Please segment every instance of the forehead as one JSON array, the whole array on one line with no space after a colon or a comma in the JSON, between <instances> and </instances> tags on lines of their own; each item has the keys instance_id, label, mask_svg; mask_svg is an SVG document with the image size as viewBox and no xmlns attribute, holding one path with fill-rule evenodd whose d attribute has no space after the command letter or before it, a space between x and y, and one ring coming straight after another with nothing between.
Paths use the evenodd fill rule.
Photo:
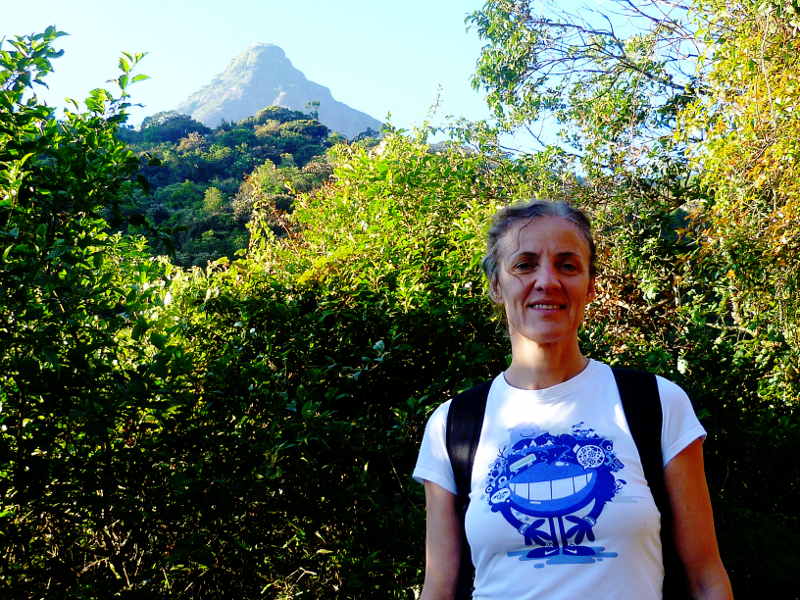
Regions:
<instances>
[{"instance_id":1,"label":"forehead","mask_svg":"<svg viewBox=\"0 0 800 600\"><path fill-rule=\"evenodd\" d=\"M559 254L571 253L581 256L588 260L590 253L589 244L578 226L564 218L547 216L520 221L511 226L500 239L499 243L502 258L508 257L523 253L541 254L545 252Z\"/></svg>"}]
</instances>

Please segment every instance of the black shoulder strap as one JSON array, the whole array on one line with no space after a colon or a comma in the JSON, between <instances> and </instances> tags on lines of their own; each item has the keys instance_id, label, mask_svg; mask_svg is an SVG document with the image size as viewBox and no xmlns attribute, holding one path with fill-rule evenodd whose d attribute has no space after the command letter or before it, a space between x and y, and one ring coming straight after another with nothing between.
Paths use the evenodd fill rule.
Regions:
<instances>
[{"instance_id":1,"label":"black shoulder strap","mask_svg":"<svg viewBox=\"0 0 800 600\"><path fill-rule=\"evenodd\" d=\"M689 598L686 575L676 550L672 533L672 513L664 479L663 455L661 449L661 434L663 417L656 376L650 373L623 368L612 368L619 392L623 409L632 437L640 456L645 477L661 516L661 540L665 576L664 581L663 596L664 600L676 600Z\"/></svg>"},{"instance_id":2,"label":"black shoulder strap","mask_svg":"<svg viewBox=\"0 0 800 600\"><path fill-rule=\"evenodd\" d=\"M453 470L458 497L469 497L472 467L482 427L487 399L491 381L480 384L457 395L451 400L446 423L446 444L447 450Z\"/></svg>"},{"instance_id":3,"label":"black shoulder strap","mask_svg":"<svg viewBox=\"0 0 800 600\"><path fill-rule=\"evenodd\" d=\"M650 373L624 368L612 367L625 415L631 434L640 456L645 477L650 487L659 510L663 511L660 504L667 498L663 480L663 461L660 442L663 418L656 376Z\"/></svg>"},{"instance_id":4,"label":"black shoulder strap","mask_svg":"<svg viewBox=\"0 0 800 600\"><path fill-rule=\"evenodd\" d=\"M469 502L472 468L477 447L479 442L489 390L491 386L491 380L480 384L457 395L451 400L446 423L446 447L453 470L457 494L457 506L462 525ZM461 556L455 600L469 600L472 596L474 572L469 546L462 526L461 535Z\"/></svg>"}]
</instances>

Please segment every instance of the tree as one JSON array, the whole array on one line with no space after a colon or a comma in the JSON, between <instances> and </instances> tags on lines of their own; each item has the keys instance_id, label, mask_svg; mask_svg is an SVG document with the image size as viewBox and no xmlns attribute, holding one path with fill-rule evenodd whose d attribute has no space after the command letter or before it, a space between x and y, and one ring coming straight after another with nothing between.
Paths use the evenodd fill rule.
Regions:
<instances>
[{"instance_id":1,"label":"tree","mask_svg":"<svg viewBox=\"0 0 800 600\"><path fill-rule=\"evenodd\" d=\"M319 120L319 113L320 101L310 101L306 103L305 108L308 112L308 115L314 120Z\"/></svg>"},{"instance_id":2,"label":"tree","mask_svg":"<svg viewBox=\"0 0 800 600\"><path fill-rule=\"evenodd\" d=\"M269 106L260 110L252 117L245 119L239 123L243 125L251 122L255 124L263 124L271 120L276 120L282 123L290 121L307 119L308 115L301 111L297 111L279 106Z\"/></svg>"},{"instance_id":3,"label":"tree","mask_svg":"<svg viewBox=\"0 0 800 600\"><path fill-rule=\"evenodd\" d=\"M200 135L207 135L211 130L201 123L195 120L188 115L180 114L174 111L162 111L144 119L141 124L140 133L143 140L151 143L168 142L177 142L191 133L196 133Z\"/></svg>"},{"instance_id":4,"label":"tree","mask_svg":"<svg viewBox=\"0 0 800 600\"><path fill-rule=\"evenodd\" d=\"M0 473L1 584L7 594L17 597L68 595L89 579L94 589L112 589L116 574L129 569L142 554L126 544L125 535L138 515L131 504L120 501L122 490L135 482L141 465L132 453L125 456L125 438L118 434L153 406L134 401L138 390L162 383L148 359L163 338L142 339L149 311L160 298L158 287L148 285L163 274L166 266L148 256L142 240L111 234L100 216L105 207L119 202L119 194L139 164L137 158L114 136L126 117L128 86L145 77L132 73L142 54L124 54L120 59L119 96L101 88L91 91L82 111L76 101L59 122L52 110L38 100L35 87L52 71L51 60L60 55L51 45L62 33L50 26L45 32L8 39L9 49L0 49L0 282L4 291L0 299L0 451L4 458Z\"/></svg>"},{"instance_id":5,"label":"tree","mask_svg":"<svg viewBox=\"0 0 800 600\"><path fill-rule=\"evenodd\" d=\"M220 190L217 187L211 186L205 190L203 201L203 209L206 213L211 214L218 212L222 207L224 203L224 198Z\"/></svg>"},{"instance_id":6,"label":"tree","mask_svg":"<svg viewBox=\"0 0 800 600\"><path fill-rule=\"evenodd\" d=\"M730 326L740 328L743 334L781 343L783 359L775 355L776 348L771 348L772 359L781 379L800 381L800 322L800 159L800 118L795 111L800 99L799 57L796 49L800 47L800 13L791 3L759 2L754 5L738 3L723 5L711 2L702 17L708 71L704 89L681 114L680 135L691 144L693 166L700 175L700 183L708 189L709 199L702 213L705 222L699 224L709 253L722 253L729 267L719 283L731 310ZM800 393L800 386L790 386L771 392L788 399Z\"/></svg>"},{"instance_id":7,"label":"tree","mask_svg":"<svg viewBox=\"0 0 800 600\"><path fill-rule=\"evenodd\" d=\"M673 142L671 134L677 111L686 103L697 80L694 67L698 54L697 41L687 7L667 0L615 0L608 5L629 18L632 24L622 28L604 14L592 13L590 19L562 11L551 14L537 14L531 0L488 0L482 9L471 14L466 20L486 42L477 64L472 86L486 90L488 103L503 130L523 127L544 146L557 143L581 160L581 168L590 174L644 169L652 176L666 162L682 161L683 148ZM549 118L563 127L556 135L543 138L536 131L537 123Z\"/></svg>"}]
</instances>

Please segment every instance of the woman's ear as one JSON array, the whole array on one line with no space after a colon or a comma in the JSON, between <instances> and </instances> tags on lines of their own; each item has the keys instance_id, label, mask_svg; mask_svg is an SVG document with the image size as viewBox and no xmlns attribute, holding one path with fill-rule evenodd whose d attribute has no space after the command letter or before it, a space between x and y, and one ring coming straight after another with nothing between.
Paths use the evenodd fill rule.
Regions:
<instances>
[{"instance_id":1,"label":"woman's ear","mask_svg":"<svg viewBox=\"0 0 800 600\"><path fill-rule=\"evenodd\" d=\"M490 299L494 302L498 304L503 304L502 294L499 288L498 278L495 275L492 279L489 285L489 293Z\"/></svg>"},{"instance_id":2,"label":"woman's ear","mask_svg":"<svg viewBox=\"0 0 800 600\"><path fill-rule=\"evenodd\" d=\"M595 278L596 277L592 276L589 281L588 289L587 294L587 303L593 301L596 297L596 293Z\"/></svg>"}]
</instances>

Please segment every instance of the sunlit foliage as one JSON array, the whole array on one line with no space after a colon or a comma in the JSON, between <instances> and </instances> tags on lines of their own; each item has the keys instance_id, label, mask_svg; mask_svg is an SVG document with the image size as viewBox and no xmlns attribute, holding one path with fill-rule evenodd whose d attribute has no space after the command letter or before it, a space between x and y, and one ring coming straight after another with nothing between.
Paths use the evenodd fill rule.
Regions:
<instances>
[{"instance_id":1,"label":"sunlit foliage","mask_svg":"<svg viewBox=\"0 0 800 600\"><path fill-rule=\"evenodd\" d=\"M799 466L788 460L798 445L797 226L796 22L791 6L771 3L675 5L671 2L617 3L647 24L637 34L583 21L543 19L530 1L491 0L469 20L486 42L476 77L504 128L533 127L544 113L554 114L563 132L534 153L512 156L501 150L490 124L453 127L459 141L429 145L426 130L328 147L327 131L307 115L275 107L212 131L174 113L155 116L140 133L123 126L138 55L122 55L117 93L97 89L60 120L35 97L36 84L50 73L56 29L8 41L0 53L0 447L0 585L13 598L173 597L178 598L413 598L421 580L423 525L421 489L408 479L426 416L443 398L503 369L508 349L501 320L487 299L479 265L487 219L500 204L535 196L573 201L592 214L599 243L598 297L589 308L581 344L593 358L649 368L686 386L709 432L706 455L722 547L739 598L778 594L791 583ZM177 243L187 269L150 256ZM151 244L125 233L130 226L148 231ZM752 548L758 548L765 565L753 565Z\"/></svg>"}]
</instances>

